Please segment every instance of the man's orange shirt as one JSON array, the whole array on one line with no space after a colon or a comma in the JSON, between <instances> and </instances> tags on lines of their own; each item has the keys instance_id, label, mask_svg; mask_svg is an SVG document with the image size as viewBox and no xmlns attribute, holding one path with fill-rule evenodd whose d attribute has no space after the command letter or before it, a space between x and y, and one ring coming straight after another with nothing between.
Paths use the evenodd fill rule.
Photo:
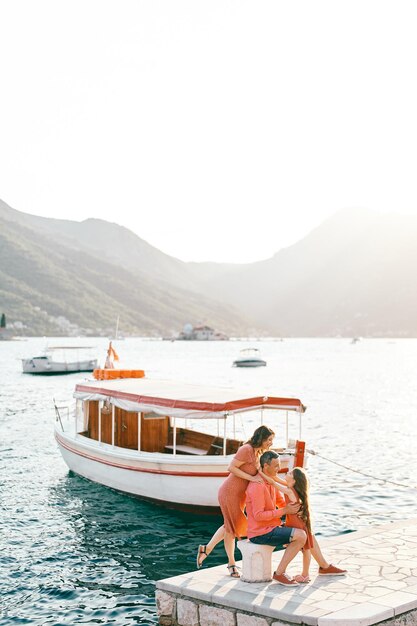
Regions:
<instances>
[{"instance_id":1,"label":"man's orange shirt","mask_svg":"<svg viewBox=\"0 0 417 626\"><path fill-rule=\"evenodd\" d=\"M246 512L248 520L248 538L259 536L268 533L277 527L282 525L281 515L276 507L281 508L286 505L284 496L275 487L264 481L262 484L254 482L249 482L246 492Z\"/></svg>"}]
</instances>

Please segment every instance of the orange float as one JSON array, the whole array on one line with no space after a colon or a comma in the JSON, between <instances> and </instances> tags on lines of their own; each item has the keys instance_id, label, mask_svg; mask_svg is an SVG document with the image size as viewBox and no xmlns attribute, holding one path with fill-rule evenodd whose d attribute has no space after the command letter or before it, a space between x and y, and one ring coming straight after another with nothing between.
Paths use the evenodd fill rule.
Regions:
<instances>
[{"instance_id":1,"label":"orange float","mask_svg":"<svg viewBox=\"0 0 417 626\"><path fill-rule=\"evenodd\" d=\"M96 369L93 371L93 375L96 380L110 380L126 378L141 378L146 376L144 370L137 370L115 369Z\"/></svg>"}]
</instances>

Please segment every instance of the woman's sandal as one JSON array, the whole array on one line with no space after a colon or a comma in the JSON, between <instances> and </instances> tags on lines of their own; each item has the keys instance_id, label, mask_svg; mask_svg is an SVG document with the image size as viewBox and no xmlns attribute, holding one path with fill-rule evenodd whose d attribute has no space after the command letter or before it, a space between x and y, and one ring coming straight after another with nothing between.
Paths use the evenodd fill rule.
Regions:
<instances>
[{"instance_id":1,"label":"woman's sandal","mask_svg":"<svg viewBox=\"0 0 417 626\"><path fill-rule=\"evenodd\" d=\"M229 571L229 575L234 578L240 578L240 574L239 574L237 566L234 564L232 565L227 565L227 567Z\"/></svg>"},{"instance_id":2,"label":"woman's sandal","mask_svg":"<svg viewBox=\"0 0 417 626\"><path fill-rule=\"evenodd\" d=\"M204 561L207 557L209 553L207 553L207 546L205 545L199 545L197 554L196 559L196 561L197 569L201 569Z\"/></svg>"}]
</instances>

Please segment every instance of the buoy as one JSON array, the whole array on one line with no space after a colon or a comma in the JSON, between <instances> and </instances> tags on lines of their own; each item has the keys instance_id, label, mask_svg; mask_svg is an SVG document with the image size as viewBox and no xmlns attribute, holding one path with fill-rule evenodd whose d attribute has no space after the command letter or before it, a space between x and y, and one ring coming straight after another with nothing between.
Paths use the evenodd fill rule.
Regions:
<instances>
[{"instance_id":1,"label":"buoy","mask_svg":"<svg viewBox=\"0 0 417 626\"><path fill-rule=\"evenodd\" d=\"M116 379L137 378L141 378L146 376L144 370L135 370L113 369L95 369L93 372L93 377L97 380L112 380Z\"/></svg>"}]
</instances>

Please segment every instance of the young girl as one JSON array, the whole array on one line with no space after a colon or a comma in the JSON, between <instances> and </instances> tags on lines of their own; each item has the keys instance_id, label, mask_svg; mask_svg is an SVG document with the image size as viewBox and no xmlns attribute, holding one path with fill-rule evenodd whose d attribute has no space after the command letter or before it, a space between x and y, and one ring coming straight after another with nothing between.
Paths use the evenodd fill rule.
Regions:
<instances>
[{"instance_id":1,"label":"young girl","mask_svg":"<svg viewBox=\"0 0 417 626\"><path fill-rule=\"evenodd\" d=\"M303 529L307 534L307 539L303 549L303 563L302 574L295 576L294 579L299 583L306 583L310 582L309 571L311 559L311 548L313 548L313 538L311 524L309 502L309 483L307 475L304 469L300 467L296 467L285 475L285 480L276 477L275 482L275 487L284 494L286 503L300 503L300 509L298 513L286 516L285 526Z\"/></svg>"}]
</instances>

